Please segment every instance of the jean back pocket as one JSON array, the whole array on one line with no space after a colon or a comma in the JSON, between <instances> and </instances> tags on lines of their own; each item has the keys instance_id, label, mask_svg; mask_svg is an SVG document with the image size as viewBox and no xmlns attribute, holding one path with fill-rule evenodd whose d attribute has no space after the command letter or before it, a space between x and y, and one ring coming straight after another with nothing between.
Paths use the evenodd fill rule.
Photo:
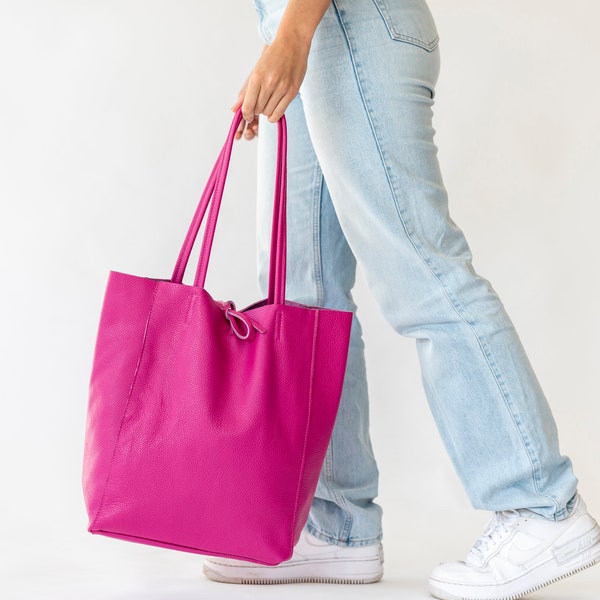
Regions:
<instances>
[{"instance_id":1,"label":"jean back pocket","mask_svg":"<svg viewBox=\"0 0 600 600\"><path fill-rule=\"evenodd\" d=\"M439 37L433 17L425 0L373 0L385 24L392 39L407 42L421 47L428 51L432 51L439 45Z\"/></svg>"}]
</instances>

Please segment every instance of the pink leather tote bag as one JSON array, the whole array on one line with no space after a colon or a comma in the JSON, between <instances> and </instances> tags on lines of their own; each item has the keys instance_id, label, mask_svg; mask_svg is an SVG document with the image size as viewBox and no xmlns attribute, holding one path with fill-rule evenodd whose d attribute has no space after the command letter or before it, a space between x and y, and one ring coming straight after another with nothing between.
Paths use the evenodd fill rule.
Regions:
<instances>
[{"instance_id":1,"label":"pink leather tote bag","mask_svg":"<svg viewBox=\"0 0 600 600\"><path fill-rule=\"evenodd\" d=\"M278 122L278 153L271 243L268 297L239 310L232 301L218 301L203 287L236 129L242 117L238 110L195 213L170 279L155 279L110 271L96 341L89 391L82 481L90 532L125 540L195 553L236 558L275 566L290 557L307 517L336 416L344 378L352 318L352 312L305 305L285 299L286 263L286 117ZM210 203L194 285L182 283L189 256Z\"/></svg>"}]
</instances>

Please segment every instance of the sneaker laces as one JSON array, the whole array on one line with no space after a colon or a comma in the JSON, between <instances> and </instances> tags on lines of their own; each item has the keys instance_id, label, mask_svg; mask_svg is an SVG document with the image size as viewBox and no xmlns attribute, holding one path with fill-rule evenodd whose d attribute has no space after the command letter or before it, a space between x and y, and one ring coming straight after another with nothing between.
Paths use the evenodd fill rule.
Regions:
<instances>
[{"instance_id":1,"label":"sneaker laces","mask_svg":"<svg viewBox=\"0 0 600 600\"><path fill-rule=\"evenodd\" d=\"M507 510L503 511L497 511L485 527L483 535L477 540L471 549L466 562L475 563L481 565L484 561L490 551L496 548L499 542L505 539L508 534L512 531L513 526L521 515L517 510Z\"/></svg>"}]
</instances>

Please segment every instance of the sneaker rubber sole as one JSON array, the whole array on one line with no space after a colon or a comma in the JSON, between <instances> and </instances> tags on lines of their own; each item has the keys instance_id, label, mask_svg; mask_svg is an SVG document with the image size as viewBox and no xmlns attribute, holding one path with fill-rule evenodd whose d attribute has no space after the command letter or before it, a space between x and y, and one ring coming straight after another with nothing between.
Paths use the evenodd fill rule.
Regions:
<instances>
[{"instance_id":1,"label":"sneaker rubber sole","mask_svg":"<svg viewBox=\"0 0 600 600\"><path fill-rule=\"evenodd\" d=\"M560 565L554 560L550 560L515 580L494 586L485 585L478 588L472 585L460 585L441 582L446 589L439 588L433 578L429 580L429 590L432 595L440 600L517 600L556 582L578 573L600 562L600 529L597 529L595 542L590 546L584 549L567 563Z\"/></svg>"},{"instance_id":2,"label":"sneaker rubber sole","mask_svg":"<svg viewBox=\"0 0 600 600\"><path fill-rule=\"evenodd\" d=\"M209 579L221 583L261 585L296 583L348 584L353 585L374 583L382 579L383 573L383 549L381 545L376 549L370 550L368 555L348 557L328 558L315 558L295 561L291 564L285 563L274 566L247 563L239 565L213 558L205 560L203 566L203 573Z\"/></svg>"},{"instance_id":3,"label":"sneaker rubber sole","mask_svg":"<svg viewBox=\"0 0 600 600\"><path fill-rule=\"evenodd\" d=\"M312 576L295 576L291 575L272 578L261 578L260 576L249 578L230 576L225 576L204 564L203 572L208 579L222 583L250 585L270 585L300 583L342 584L358 585L363 584L375 583L381 580L383 575L382 573L362 576L356 574L350 577Z\"/></svg>"}]
</instances>

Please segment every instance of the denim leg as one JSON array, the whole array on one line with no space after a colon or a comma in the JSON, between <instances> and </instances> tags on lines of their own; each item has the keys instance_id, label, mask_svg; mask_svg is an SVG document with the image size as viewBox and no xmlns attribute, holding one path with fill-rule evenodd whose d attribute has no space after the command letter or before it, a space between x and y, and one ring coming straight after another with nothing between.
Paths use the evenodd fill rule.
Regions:
<instances>
[{"instance_id":1,"label":"denim leg","mask_svg":"<svg viewBox=\"0 0 600 600\"><path fill-rule=\"evenodd\" d=\"M288 153L287 246L286 298L307 304L352 311L353 317L349 350L340 406L313 502L307 526L311 533L331 543L357 545L370 544L381 538L381 508L373 502L378 490L378 472L369 436L369 415L366 370L362 332L351 290L355 283L356 261L342 232L308 134L301 99L298 95L285 112L289 134ZM259 286L263 295L267 294L276 143L276 125L261 117L258 140L258 184L257 229Z\"/></svg>"},{"instance_id":2,"label":"denim leg","mask_svg":"<svg viewBox=\"0 0 600 600\"><path fill-rule=\"evenodd\" d=\"M463 233L449 215L447 196L439 168L432 124L432 108L439 67L439 54L434 23L424 1L394 1L334 0L316 31L311 49L307 74L301 89L308 129L343 232L386 319L397 333L415 338L426 395L442 439L474 507L486 509L528 508L550 519L563 519L578 485L569 459L559 453L557 429L548 404L509 316L489 281L474 271L470 249Z\"/></svg>"},{"instance_id":3,"label":"denim leg","mask_svg":"<svg viewBox=\"0 0 600 600\"><path fill-rule=\"evenodd\" d=\"M432 122L432 110L439 65L436 28L424 0L333 0L313 38L306 77L300 91L308 132L343 234L386 320L399 334L415 338L425 393L441 437L474 508L492 510L527 508L553 520L564 518L578 485L569 459L559 453L557 429L552 413L517 333L491 282L473 270L471 251L463 233L449 215L447 195L439 169ZM267 24L265 41L272 41L285 0L260 0Z\"/></svg>"}]
</instances>

